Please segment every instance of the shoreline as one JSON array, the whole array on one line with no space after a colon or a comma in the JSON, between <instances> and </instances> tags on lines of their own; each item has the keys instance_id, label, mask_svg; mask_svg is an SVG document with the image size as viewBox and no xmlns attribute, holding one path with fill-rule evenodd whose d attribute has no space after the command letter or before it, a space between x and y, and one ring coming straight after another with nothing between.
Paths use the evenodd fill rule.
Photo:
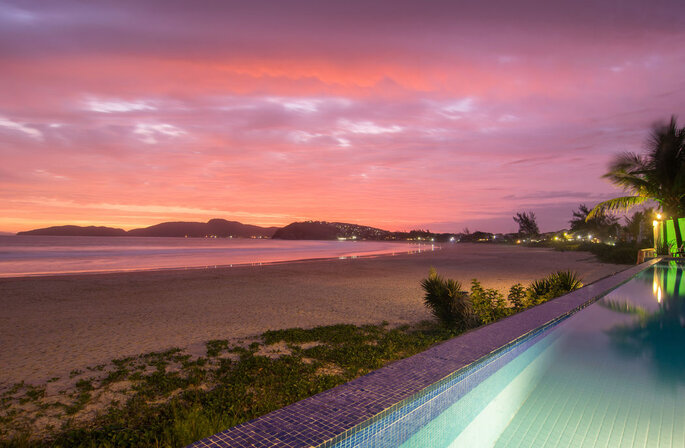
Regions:
<instances>
[{"instance_id":1,"label":"shoreline","mask_svg":"<svg viewBox=\"0 0 685 448\"><path fill-rule=\"evenodd\" d=\"M402 241L368 241L392 244L404 244L412 248L392 251L377 250L372 253L365 253L357 254L353 251L350 255L345 255L289 259L285 260L242 262L187 266L157 267L143 267L127 269L123 268L111 269L102 269L71 271L65 271L26 273L6 273L0 272L0 279L31 278L110 274L168 271L209 270L214 269L235 268L247 266L262 266L304 262L313 262L343 259L356 259L381 257L420 253L427 251L433 251L443 249L435 243L421 243ZM431 248L422 250L422 246L427 246L430 244ZM320 241L318 240L300 240L304 241Z\"/></svg>"},{"instance_id":2,"label":"shoreline","mask_svg":"<svg viewBox=\"0 0 685 448\"><path fill-rule=\"evenodd\" d=\"M505 290L518 281L524 284L557 270L573 269L581 273L586 284L627 267L598 263L591 254L583 252L559 252L549 249L464 243L419 254L379 255L368 257L301 261L228 268L126 272L59 276L1 278L0 283L0 305L5 310L0 320L0 337L2 341L0 388L21 381L39 381L121 357L178 347L195 351L212 339L247 339L268 330L348 323L357 325L387 321L394 326L432 318L424 306L419 282L433 266L443 276L458 279L467 290L471 278L478 278L484 287Z\"/></svg>"}]
</instances>

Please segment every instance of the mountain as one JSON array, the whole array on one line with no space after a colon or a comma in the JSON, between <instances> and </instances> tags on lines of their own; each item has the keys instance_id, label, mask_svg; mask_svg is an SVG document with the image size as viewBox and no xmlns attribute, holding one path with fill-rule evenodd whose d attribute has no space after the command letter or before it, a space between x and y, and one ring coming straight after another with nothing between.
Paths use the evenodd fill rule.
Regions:
<instances>
[{"instance_id":1,"label":"mountain","mask_svg":"<svg viewBox=\"0 0 685 448\"><path fill-rule=\"evenodd\" d=\"M277 229L276 227L270 227L266 228L252 225L248 225L233 221L229 221L222 219L212 219L206 223L194 222L168 222L155 225L150 227L130 230L127 236L166 237L204 237L208 236L225 237L242 237L246 238L253 237L271 237Z\"/></svg>"},{"instance_id":2,"label":"mountain","mask_svg":"<svg viewBox=\"0 0 685 448\"><path fill-rule=\"evenodd\" d=\"M19 232L18 235L74 236L132 236L155 237L209 237L213 236L220 237L240 237L244 238L257 237L271 237L277 229L276 227L262 227L244 224L234 221L229 221L222 219L212 219L206 223L198 222L167 222L143 228L126 231L122 229L106 227L83 227L70 225L45 228Z\"/></svg>"},{"instance_id":3,"label":"mountain","mask_svg":"<svg viewBox=\"0 0 685 448\"><path fill-rule=\"evenodd\" d=\"M107 227L100 227L92 226L86 227L70 225L63 226L56 226L32 230L28 231L18 232L17 235L33 235L56 236L126 236L127 232L122 229Z\"/></svg>"},{"instance_id":4,"label":"mountain","mask_svg":"<svg viewBox=\"0 0 685 448\"><path fill-rule=\"evenodd\" d=\"M278 230L273 234L272 238L276 239L299 240L317 240L354 239L379 240L393 239L393 233L388 231L376 228L347 223L316 221L305 221L292 223Z\"/></svg>"}]
</instances>

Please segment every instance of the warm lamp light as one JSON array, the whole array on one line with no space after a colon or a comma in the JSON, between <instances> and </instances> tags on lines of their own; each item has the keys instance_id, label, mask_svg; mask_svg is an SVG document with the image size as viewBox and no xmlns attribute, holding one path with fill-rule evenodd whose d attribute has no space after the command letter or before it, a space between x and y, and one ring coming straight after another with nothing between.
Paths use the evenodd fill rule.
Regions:
<instances>
[{"instance_id":1,"label":"warm lamp light","mask_svg":"<svg viewBox=\"0 0 685 448\"><path fill-rule=\"evenodd\" d=\"M653 226L656 227L658 226L658 221L656 220L653 221Z\"/></svg>"},{"instance_id":2,"label":"warm lamp light","mask_svg":"<svg viewBox=\"0 0 685 448\"><path fill-rule=\"evenodd\" d=\"M662 219L662 215L659 213L658 212L656 216L657 220L661 220Z\"/></svg>"}]
</instances>

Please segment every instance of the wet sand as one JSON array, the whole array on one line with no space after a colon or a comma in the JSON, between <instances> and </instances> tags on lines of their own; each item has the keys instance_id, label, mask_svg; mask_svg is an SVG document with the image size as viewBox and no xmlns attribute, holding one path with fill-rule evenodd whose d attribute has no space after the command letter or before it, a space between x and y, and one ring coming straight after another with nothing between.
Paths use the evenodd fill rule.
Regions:
<instances>
[{"instance_id":1,"label":"wet sand","mask_svg":"<svg viewBox=\"0 0 685 448\"><path fill-rule=\"evenodd\" d=\"M592 254L584 252L559 252L549 249L479 244L447 244L441 250L417 254L358 259L332 260L200 270L141 272L131 273L0 279L0 389L18 381L42 382L53 376L65 376L72 370L107 362L115 358L175 347L189 347L192 352L201 353L206 340L250 337L269 329L325 325L339 323L379 323L385 320L392 324L409 323L431 318L423 304L420 283L432 265L442 275L460 280L467 290L472 277L479 279L485 287L506 290L516 282L527 283L557 270L575 269L588 283L624 269L628 266L598 263Z\"/></svg>"}]
</instances>

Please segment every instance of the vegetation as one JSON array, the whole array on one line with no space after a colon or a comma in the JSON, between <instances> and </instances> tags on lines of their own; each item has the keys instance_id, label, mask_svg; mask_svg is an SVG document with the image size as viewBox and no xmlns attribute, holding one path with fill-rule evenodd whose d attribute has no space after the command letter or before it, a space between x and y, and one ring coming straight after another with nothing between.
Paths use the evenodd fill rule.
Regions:
<instances>
[{"instance_id":1,"label":"vegetation","mask_svg":"<svg viewBox=\"0 0 685 448\"><path fill-rule=\"evenodd\" d=\"M494 322L502 318L521 311L531 306L537 305L577 289L583 286L582 281L576 273L569 271L558 271L542 279L535 281L525 289L522 284L516 284L511 287L507 297L495 289L484 289L477 279L472 279L470 294L461 290L461 283L451 279L445 279L437 274L435 270L431 269L428 277L422 281L422 286L426 294L425 303L431 310L433 314L443 326L449 330L458 332L484 324Z\"/></svg>"},{"instance_id":2,"label":"vegetation","mask_svg":"<svg viewBox=\"0 0 685 448\"><path fill-rule=\"evenodd\" d=\"M517 212L513 219L519 226L519 234L527 236L535 236L540 234L536 219L534 212L531 211L527 212Z\"/></svg>"},{"instance_id":3,"label":"vegetation","mask_svg":"<svg viewBox=\"0 0 685 448\"><path fill-rule=\"evenodd\" d=\"M652 231L652 221L655 214L654 210L651 208L646 208L648 209L634 212L632 216L625 218L626 224L624 228L625 232L631 240L638 244L645 241L652 243L653 234Z\"/></svg>"},{"instance_id":4,"label":"vegetation","mask_svg":"<svg viewBox=\"0 0 685 448\"><path fill-rule=\"evenodd\" d=\"M590 219L589 217L591 210L584 204L580 204L578 210L572 212L573 216L569 223L571 232L581 232L593 235L601 239L616 238L621 228L618 217L608 214L603 211L597 212Z\"/></svg>"},{"instance_id":5,"label":"vegetation","mask_svg":"<svg viewBox=\"0 0 685 448\"><path fill-rule=\"evenodd\" d=\"M298 328L266 332L256 339L233 343L228 340L213 340L206 344L207 355L195 358L178 348L115 360L105 365L92 366L64 380L67 384L58 386L58 377L47 386L56 390L46 394L46 387L18 383L0 393L0 447L179 447L348 381L398 359L410 356L453 336L453 332L429 322L390 329L389 324L359 326L337 325L304 329Z\"/></svg>"},{"instance_id":6,"label":"vegetation","mask_svg":"<svg viewBox=\"0 0 685 448\"><path fill-rule=\"evenodd\" d=\"M536 247L545 247L552 248L559 251L580 251L589 252L596 256L599 261L604 263L623 264L635 264L639 250L648 247L653 247L651 241L643 241L639 243L631 242L617 242L613 244L597 243L593 243L586 241L581 241L571 240L567 241L561 240L548 240L531 243L527 243L527 246Z\"/></svg>"},{"instance_id":7,"label":"vegetation","mask_svg":"<svg viewBox=\"0 0 685 448\"><path fill-rule=\"evenodd\" d=\"M422 280L421 285L425 292L424 302L441 324L451 331L460 332L470 328L474 322L474 314L471 300L466 292L461 290L462 286L460 282L450 279L444 279L438 275L435 269L431 268L428 277Z\"/></svg>"},{"instance_id":8,"label":"vegetation","mask_svg":"<svg viewBox=\"0 0 685 448\"><path fill-rule=\"evenodd\" d=\"M654 126L648 144L646 154L625 153L618 155L611 164L609 170L604 176L616 185L624 189L628 195L602 202L595 206L588 216L589 220L600 213L615 210L626 210L636 205L651 201L656 202L665 217L676 219L685 216L685 129L677 126L676 118L672 117L669 124ZM679 227L677 224L675 228L677 246L681 247L683 243Z\"/></svg>"},{"instance_id":9,"label":"vegetation","mask_svg":"<svg viewBox=\"0 0 685 448\"><path fill-rule=\"evenodd\" d=\"M661 256L666 254L666 256L670 254L673 248L671 244L667 243L669 242L664 239L660 235L655 243L655 249L657 254Z\"/></svg>"},{"instance_id":10,"label":"vegetation","mask_svg":"<svg viewBox=\"0 0 685 448\"><path fill-rule=\"evenodd\" d=\"M471 286L471 298L478 323L483 324L487 324L493 322L510 314L510 310L506 301L501 293L495 289L484 289L476 279L472 279Z\"/></svg>"}]
</instances>

